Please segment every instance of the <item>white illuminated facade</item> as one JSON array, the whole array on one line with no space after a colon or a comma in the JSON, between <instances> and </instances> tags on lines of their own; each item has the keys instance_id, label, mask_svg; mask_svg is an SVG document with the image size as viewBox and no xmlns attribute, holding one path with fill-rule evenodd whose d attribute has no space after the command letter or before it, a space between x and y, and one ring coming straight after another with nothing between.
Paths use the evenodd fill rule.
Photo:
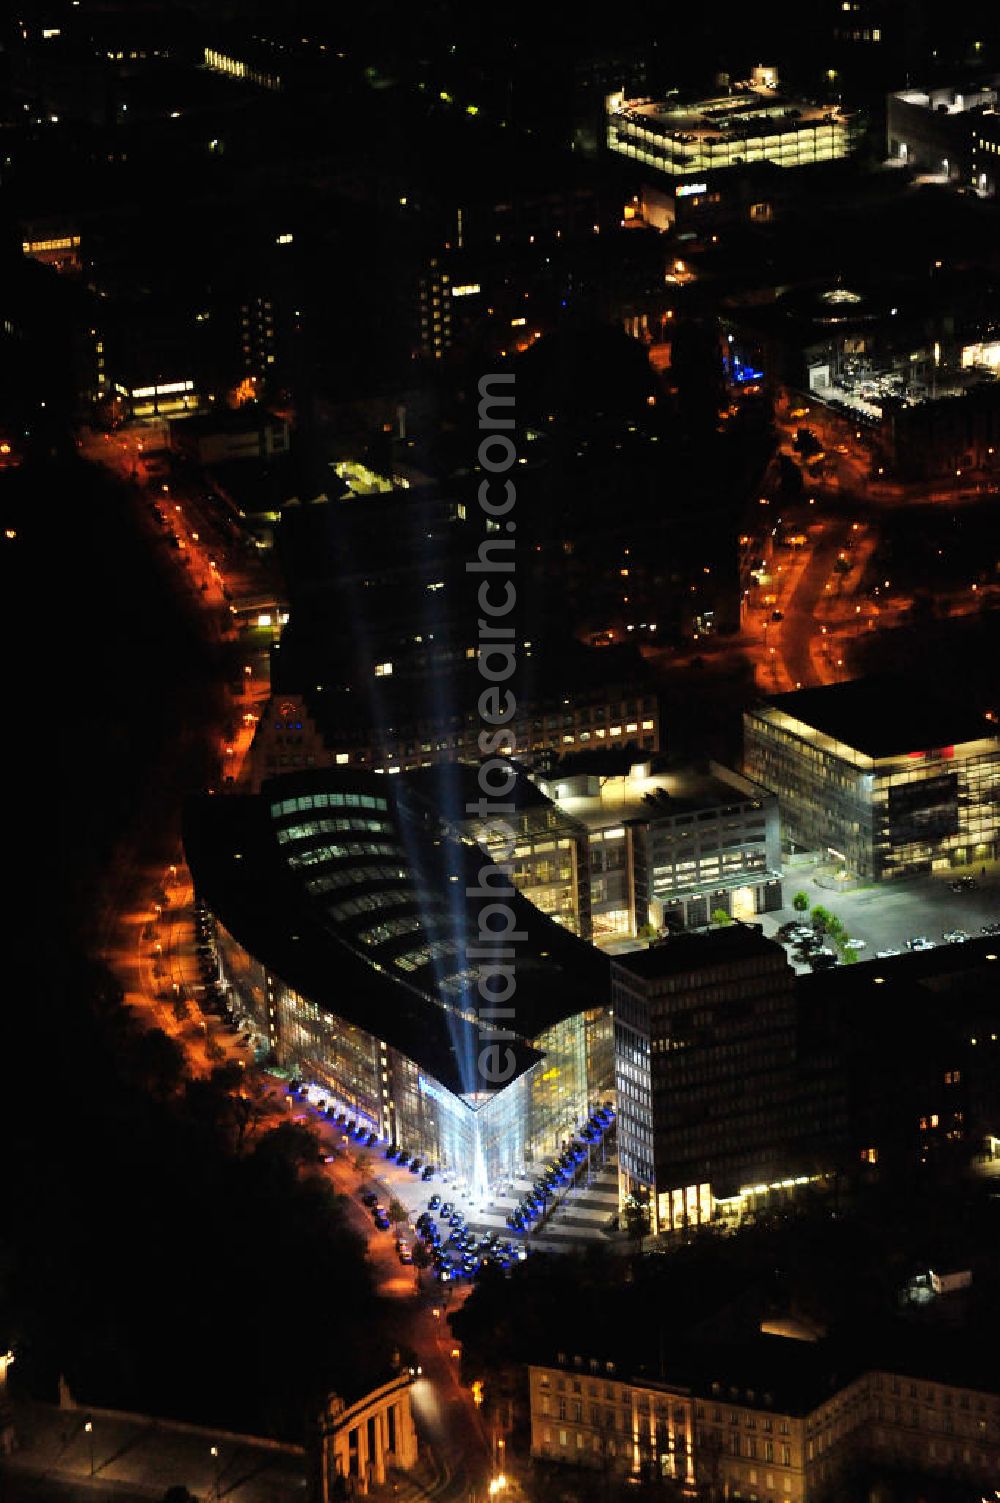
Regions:
<instances>
[{"instance_id":1,"label":"white illuminated facade","mask_svg":"<svg viewBox=\"0 0 1000 1503\"><path fill-rule=\"evenodd\" d=\"M919 173L975 190L980 196L995 196L1000 175L1000 83L995 77L992 81L931 89L909 88L889 95L887 111L887 143L889 159Z\"/></svg>"},{"instance_id":2,"label":"white illuminated facade","mask_svg":"<svg viewBox=\"0 0 1000 1503\"><path fill-rule=\"evenodd\" d=\"M135 418L153 415L179 415L183 413L196 411L200 404L200 397L193 379L184 379L132 386L118 381L110 383L114 397L126 406Z\"/></svg>"},{"instance_id":3,"label":"white illuminated facade","mask_svg":"<svg viewBox=\"0 0 1000 1503\"><path fill-rule=\"evenodd\" d=\"M272 781L261 796L200 799L187 813L185 841L195 885L213 914L217 978L261 1051L314 1088L314 1100L337 1106L359 1134L391 1141L450 1174L475 1197L483 1198L559 1151L613 1088L610 1022L606 1014L608 971L600 956L518 896L507 897L522 947L516 961L517 1027L497 1034L481 1009L480 964L484 928L473 900L459 899L490 870L483 852L433 833L422 815L408 813L405 780L326 770ZM502 1038L504 1055L491 1056L486 1044ZM283 917L274 925L278 890Z\"/></svg>"},{"instance_id":4,"label":"white illuminated facade","mask_svg":"<svg viewBox=\"0 0 1000 1503\"><path fill-rule=\"evenodd\" d=\"M556 772L534 779L552 801L586 832L592 936L599 942L635 937L647 927L679 929L705 926L716 909L742 919L781 907L781 863L777 799L735 772L713 762L706 771L681 767L656 772L649 761L639 761L619 771L575 769L567 775Z\"/></svg>"}]
</instances>

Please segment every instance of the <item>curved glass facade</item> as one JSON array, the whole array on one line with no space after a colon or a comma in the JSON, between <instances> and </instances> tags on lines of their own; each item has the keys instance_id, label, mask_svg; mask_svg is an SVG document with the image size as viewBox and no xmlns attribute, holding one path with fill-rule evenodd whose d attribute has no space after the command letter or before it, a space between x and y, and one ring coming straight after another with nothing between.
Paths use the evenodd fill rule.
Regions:
<instances>
[{"instance_id":1,"label":"curved glass facade","mask_svg":"<svg viewBox=\"0 0 1000 1503\"><path fill-rule=\"evenodd\" d=\"M373 1130L444 1169L455 1172L466 1187L483 1195L489 1187L514 1181L532 1163L553 1155L588 1116L592 1100L607 1095L612 1079L609 1026L605 1009L582 1011L544 1031L532 1042L545 1056L502 1090L469 1097L455 1094L390 1045L303 996L269 973L218 923L217 940L222 974L262 1033L267 1031L279 1065L320 1086Z\"/></svg>"},{"instance_id":2,"label":"curved glass facade","mask_svg":"<svg viewBox=\"0 0 1000 1503\"><path fill-rule=\"evenodd\" d=\"M513 1180L560 1149L613 1087L606 959L509 888L518 948L511 965L518 991L508 1039L513 1072L507 1083L491 1081L479 1055L494 1032L480 1020L477 956L482 956L481 899L489 858L470 844L450 839L432 818L411 816L382 778L324 771L271 782L261 794L203 801L185 834L194 882L215 916L219 961L224 979L281 1066L315 1085L368 1129L450 1173L477 1196Z\"/></svg>"}]
</instances>

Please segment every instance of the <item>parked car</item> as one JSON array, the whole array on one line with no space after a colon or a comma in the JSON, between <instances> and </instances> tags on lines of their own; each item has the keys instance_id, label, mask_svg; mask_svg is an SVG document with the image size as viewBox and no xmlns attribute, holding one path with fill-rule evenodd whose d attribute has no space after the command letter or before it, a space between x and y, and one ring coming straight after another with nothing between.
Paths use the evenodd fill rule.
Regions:
<instances>
[{"instance_id":1,"label":"parked car","mask_svg":"<svg viewBox=\"0 0 1000 1503\"><path fill-rule=\"evenodd\" d=\"M397 1239L396 1246L397 1253L400 1263L405 1265L412 1264L413 1260L412 1253L409 1243L402 1239Z\"/></svg>"},{"instance_id":2,"label":"parked car","mask_svg":"<svg viewBox=\"0 0 1000 1503\"><path fill-rule=\"evenodd\" d=\"M943 940L947 943L965 943L970 937L968 933L961 929L952 929L943 933Z\"/></svg>"},{"instance_id":3,"label":"parked car","mask_svg":"<svg viewBox=\"0 0 1000 1503\"><path fill-rule=\"evenodd\" d=\"M882 959L900 955L902 953L898 948L890 947L880 949L875 952L876 958Z\"/></svg>"},{"instance_id":4,"label":"parked car","mask_svg":"<svg viewBox=\"0 0 1000 1503\"><path fill-rule=\"evenodd\" d=\"M854 938L847 938L844 942L845 948L856 951L860 951L867 948L867 942L862 939Z\"/></svg>"},{"instance_id":5,"label":"parked car","mask_svg":"<svg viewBox=\"0 0 1000 1503\"><path fill-rule=\"evenodd\" d=\"M906 940L906 948L911 951L921 951L928 950L935 947L933 942L927 936L918 936Z\"/></svg>"}]
</instances>

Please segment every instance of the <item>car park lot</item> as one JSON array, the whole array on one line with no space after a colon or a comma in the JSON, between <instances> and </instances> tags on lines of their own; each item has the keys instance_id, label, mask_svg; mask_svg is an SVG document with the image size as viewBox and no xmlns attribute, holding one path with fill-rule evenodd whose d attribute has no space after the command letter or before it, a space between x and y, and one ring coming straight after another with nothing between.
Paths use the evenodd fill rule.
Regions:
<instances>
[{"instance_id":1,"label":"car park lot","mask_svg":"<svg viewBox=\"0 0 1000 1503\"><path fill-rule=\"evenodd\" d=\"M812 905L820 904L842 921L848 936L865 942L865 947L856 952L859 960L874 959L878 951L893 949L905 954L908 940L924 936L936 946L945 944L944 934L962 930L971 938L980 938L984 924L1000 923L1000 873L990 868L984 877L977 868L972 876L976 887L954 891L951 884L969 871L965 868L956 872L937 874L869 886L853 891L836 892L818 884L809 876L786 872L783 885L787 905L778 912L761 916L765 934L772 937L786 923L809 918L796 913L790 904L797 891L805 891ZM810 965L796 958L795 947L789 944L789 956L798 971L809 971Z\"/></svg>"}]
</instances>

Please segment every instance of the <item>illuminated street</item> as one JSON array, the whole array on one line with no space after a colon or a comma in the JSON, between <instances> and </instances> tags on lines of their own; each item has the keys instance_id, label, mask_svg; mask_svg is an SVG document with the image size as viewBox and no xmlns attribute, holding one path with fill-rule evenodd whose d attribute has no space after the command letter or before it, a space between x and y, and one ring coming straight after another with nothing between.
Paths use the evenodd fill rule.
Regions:
<instances>
[{"instance_id":1,"label":"illuminated street","mask_svg":"<svg viewBox=\"0 0 1000 1503\"><path fill-rule=\"evenodd\" d=\"M0 547L10 664L9 887L28 901L11 923L0 1138L0 1503L682 1503L1000 1503L1000 1020L1000 234L1000 9L974 0L776 0L698 8L432 5L28 0L0 31L4 235L0 239Z\"/></svg>"}]
</instances>

